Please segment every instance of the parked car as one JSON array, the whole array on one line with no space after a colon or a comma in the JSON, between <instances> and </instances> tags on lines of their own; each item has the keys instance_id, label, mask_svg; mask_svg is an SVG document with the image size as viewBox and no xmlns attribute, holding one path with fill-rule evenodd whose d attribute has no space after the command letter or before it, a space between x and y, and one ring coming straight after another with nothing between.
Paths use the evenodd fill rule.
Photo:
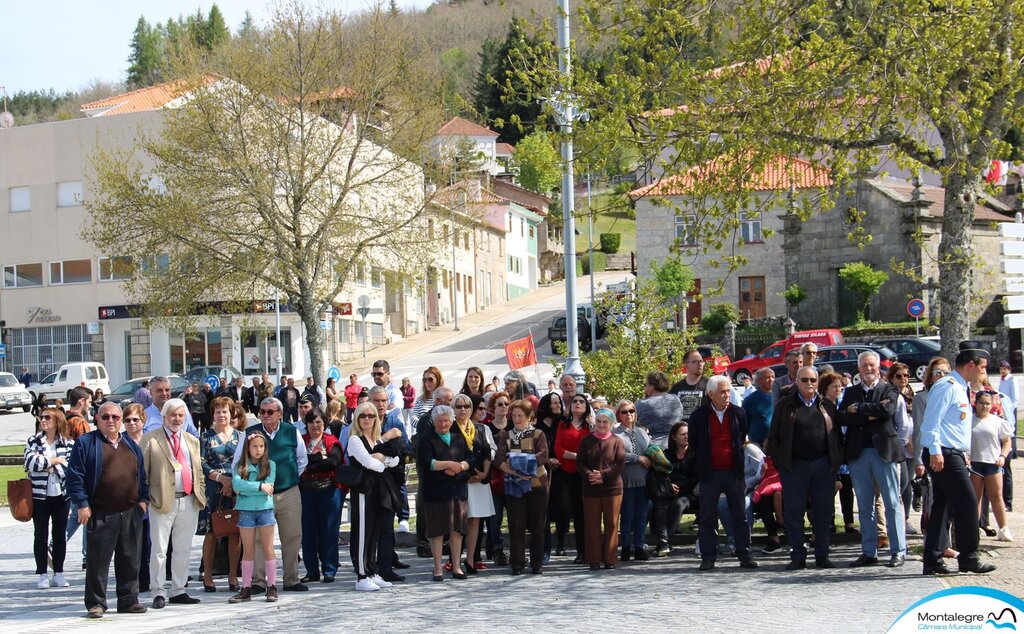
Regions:
<instances>
[{"instance_id":1,"label":"parked car","mask_svg":"<svg viewBox=\"0 0 1024 634\"><path fill-rule=\"evenodd\" d=\"M832 366L833 370L839 373L849 372L853 378L854 382L859 382L857 360L860 353L871 350L877 353L879 357L880 372L883 376L896 361L900 360L894 351L886 347L867 344L843 344L845 345L819 347L817 359L813 365L817 368L826 364ZM787 371L785 364L779 364L772 367L777 377L785 375Z\"/></svg>"},{"instance_id":2,"label":"parked car","mask_svg":"<svg viewBox=\"0 0 1024 634\"><path fill-rule=\"evenodd\" d=\"M697 349L707 364L711 365L714 375L724 374L729 370L731 363L730 356L723 354L716 354L715 347L708 345L698 345ZM685 373L685 369L680 369L680 371Z\"/></svg>"},{"instance_id":3,"label":"parked car","mask_svg":"<svg viewBox=\"0 0 1024 634\"><path fill-rule=\"evenodd\" d=\"M554 343L558 341L567 342L566 325L566 317L563 315L557 315L553 320L548 329L548 337L551 342L551 350L552 354L558 354ZM577 337L581 350L591 350L593 346L591 335L590 323L585 317L578 315L577 322Z\"/></svg>"},{"instance_id":4,"label":"parked car","mask_svg":"<svg viewBox=\"0 0 1024 634\"><path fill-rule=\"evenodd\" d=\"M104 393L109 393L110 389L108 374L103 364L96 362L79 362L62 365L57 372L50 374L39 382L30 384L29 390L34 401L41 393L45 395L48 401L59 398L67 401L71 390L76 387L83 386L93 390L102 389Z\"/></svg>"},{"instance_id":5,"label":"parked car","mask_svg":"<svg viewBox=\"0 0 1024 634\"><path fill-rule=\"evenodd\" d=\"M923 381L927 366L931 359L941 355L941 346L937 340L912 337L889 337L875 340L870 343L873 345L889 347L898 355L899 361L908 365L912 374L919 381Z\"/></svg>"},{"instance_id":6,"label":"parked car","mask_svg":"<svg viewBox=\"0 0 1024 634\"><path fill-rule=\"evenodd\" d=\"M835 329L820 329L796 332L786 339L778 341L767 347L752 358L733 361L730 367L734 379L738 382L743 375L752 377L755 371L762 367L782 364L784 356L789 350L800 347L805 343L815 343L820 347L844 344L844 340L840 331Z\"/></svg>"},{"instance_id":7,"label":"parked car","mask_svg":"<svg viewBox=\"0 0 1024 634\"><path fill-rule=\"evenodd\" d=\"M146 376L133 379L124 383L119 386L111 393L107 395L107 400L119 404L122 408L134 402L134 396L136 392L141 386L143 382L151 380L153 376ZM184 391L191 383L180 376L172 374L167 376L171 385L171 394L172 398L180 398Z\"/></svg>"},{"instance_id":8,"label":"parked car","mask_svg":"<svg viewBox=\"0 0 1024 634\"><path fill-rule=\"evenodd\" d=\"M4 372L0 372L0 410L4 410L11 411L21 407L23 412L30 412L32 405L33 397L18 380L14 374Z\"/></svg>"},{"instance_id":9,"label":"parked car","mask_svg":"<svg viewBox=\"0 0 1024 634\"><path fill-rule=\"evenodd\" d=\"M244 378L243 374L234 366L216 365L209 366L198 366L190 369L183 377L190 385L193 382L205 382L206 377L213 375L219 378L222 386L231 384L235 378Z\"/></svg>"}]
</instances>

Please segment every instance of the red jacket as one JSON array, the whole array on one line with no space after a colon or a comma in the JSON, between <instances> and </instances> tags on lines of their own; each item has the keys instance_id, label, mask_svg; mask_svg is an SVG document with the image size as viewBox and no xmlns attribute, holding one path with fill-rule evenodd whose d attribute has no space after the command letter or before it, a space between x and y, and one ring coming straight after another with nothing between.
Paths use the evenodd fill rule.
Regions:
<instances>
[{"instance_id":1,"label":"red jacket","mask_svg":"<svg viewBox=\"0 0 1024 634\"><path fill-rule=\"evenodd\" d=\"M322 455L318 452L309 454L309 462L306 469L300 476L300 480L327 480L334 481L338 465L344 461L342 446L340 442L332 433L324 433L322 437L323 446L326 452ZM303 439L308 451L310 439L309 434L304 434ZM338 483L337 488L348 490Z\"/></svg>"},{"instance_id":2,"label":"red jacket","mask_svg":"<svg viewBox=\"0 0 1024 634\"><path fill-rule=\"evenodd\" d=\"M346 405L348 409L355 409L358 404L358 397L363 388L362 386L358 384L351 384L345 387L344 392L346 400Z\"/></svg>"},{"instance_id":3,"label":"red jacket","mask_svg":"<svg viewBox=\"0 0 1024 634\"><path fill-rule=\"evenodd\" d=\"M568 473L577 473L576 460L563 458L564 452L568 451L573 453L577 453L581 441L591 433L588 424L583 424L578 430L569 422L567 421L559 425L556 434L554 455L559 461L562 469Z\"/></svg>"}]
</instances>

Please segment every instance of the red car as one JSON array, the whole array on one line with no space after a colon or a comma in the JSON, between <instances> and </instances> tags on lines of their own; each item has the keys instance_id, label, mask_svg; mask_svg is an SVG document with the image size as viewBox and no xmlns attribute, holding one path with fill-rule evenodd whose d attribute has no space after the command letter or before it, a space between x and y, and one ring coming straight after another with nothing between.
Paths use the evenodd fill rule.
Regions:
<instances>
[{"instance_id":1,"label":"red car","mask_svg":"<svg viewBox=\"0 0 1024 634\"><path fill-rule=\"evenodd\" d=\"M751 377L757 369L782 363L785 354L790 350L799 347L808 342L814 343L821 347L827 346L840 345L844 343L841 331L834 329L819 329L819 330L798 331L786 339L778 341L769 346L752 358L739 360L731 364L731 370L734 379L738 382L741 376L745 375Z\"/></svg>"}]
</instances>

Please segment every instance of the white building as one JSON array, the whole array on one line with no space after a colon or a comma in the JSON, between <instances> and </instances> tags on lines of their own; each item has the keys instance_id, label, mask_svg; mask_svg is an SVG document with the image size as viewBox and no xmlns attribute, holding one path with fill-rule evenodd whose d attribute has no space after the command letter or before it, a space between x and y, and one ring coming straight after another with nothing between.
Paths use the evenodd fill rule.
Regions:
<instances>
[{"instance_id":1,"label":"white building","mask_svg":"<svg viewBox=\"0 0 1024 634\"><path fill-rule=\"evenodd\" d=\"M311 364L300 318L286 305L282 306L280 322L282 367L277 368L274 358L278 327L273 296L253 297L249 309L225 315L214 302L204 308L214 308L187 333L159 327L147 328L139 317L138 307L129 305L120 283L124 264L136 255L128 244L120 254L97 253L81 234L88 217L83 202L90 200L89 157L95 147L132 149L138 130L157 130L164 107L173 107L179 96L171 84L162 84L82 106L88 117L0 130L0 263L4 274L0 294L0 320L6 323L1 337L7 346L6 368L19 370L24 366L39 379L68 361L93 360L105 363L113 386L134 376L185 372L198 366L232 366L248 374L309 376ZM364 266L349 287L335 299L335 311L321 324L331 330L326 342L324 362L329 365L361 353L364 336L370 348L418 332L425 326L422 296L410 285L386 286L385 271ZM367 295L371 311L364 322L357 314L357 298Z\"/></svg>"}]
</instances>

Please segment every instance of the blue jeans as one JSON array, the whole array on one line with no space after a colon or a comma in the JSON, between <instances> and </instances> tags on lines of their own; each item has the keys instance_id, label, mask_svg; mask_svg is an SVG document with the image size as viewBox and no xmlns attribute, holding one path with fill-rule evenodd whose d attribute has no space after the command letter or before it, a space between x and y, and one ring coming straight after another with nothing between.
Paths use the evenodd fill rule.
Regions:
<instances>
[{"instance_id":1,"label":"blue jeans","mask_svg":"<svg viewBox=\"0 0 1024 634\"><path fill-rule=\"evenodd\" d=\"M734 529L734 525L728 510L728 502L724 494L719 499L717 507L719 519L724 529L727 539L727 543L735 545ZM754 515L750 495L744 495L745 513L748 525L752 527L754 523Z\"/></svg>"},{"instance_id":2,"label":"blue jeans","mask_svg":"<svg viewBox=\"0 0 1024 634\"><path fill-rule=\"evenodd\" d=\"M487 523L487 542L486 547L488 551L493 553L499 550L503 550L503 541L501 528L502 524L505 505L505 495L495 495L492 490L492 498L495 510L495 514L486 519Z\"/></svg>"},{"instance_id":3,"label":"blue jeans","mask_svg":"<svg viewBox=\"0 0 1024 634\"><path fill-rule=\"evenodd\" d=\"M646 486L624 488L621 510L620 529L620 543L623 548L643 549L645 544L645 532L648 516L649 502L646 492Z\"/></svg>"},{"instance_id":4,"label":"blue jeans","mask_svg":"<svg viewBox=\"0 0 1024 634\"><path fill-rule=\"evenodd\" d=\"M312 578L332 577L336 575L339 563L338 538L341 510L341 492L335 486L325 491L315 491L300 489L302 505L302 553L307 575Z\"/></svg>"},{"instance_id":5,"label":"blue jeans","mask_svg":"<svg viewBox=\"0 0 1024 634\"><path fill-rule=\"evenodd\" d=\"M400 493L402 501L402 507L398 513L398 519L401 521L408 521L410 518L410 509L408 499L408 495L406 483L404 481L400 487Z\"/></svg>"},{"instance_id":6,"label":"blue jeans","mask_svg":"<svg viewBox=\"0 0 1024 634\"><path fill-rule=\"evenodd\" d=\"M897 463L883 462L875 448L865 448L859 457L849 463L849 470L857 501L862 541L862 553L869 557L877 556L878 531L876 522L874 506L874 492L876 483L885 509L887 530L891 554L906 554L905 520L900 497L899 471Z\"/></svg>"},{"instance_id":7,"label":"blue jeans","mask_svg":"<svg viewBox=\"0 0 1024 634\"><path fill-rule=\"evenodd\" d=\"M72 537L77 531L81 525L78 519L78 513L79 507L72 502L70 506L69 516L66 529L66 542L70 541ZM87 543L87 531L83 530L82 541L82 550L81 550L83 558L86 557Z\"/></svg>"}]
</instances>

